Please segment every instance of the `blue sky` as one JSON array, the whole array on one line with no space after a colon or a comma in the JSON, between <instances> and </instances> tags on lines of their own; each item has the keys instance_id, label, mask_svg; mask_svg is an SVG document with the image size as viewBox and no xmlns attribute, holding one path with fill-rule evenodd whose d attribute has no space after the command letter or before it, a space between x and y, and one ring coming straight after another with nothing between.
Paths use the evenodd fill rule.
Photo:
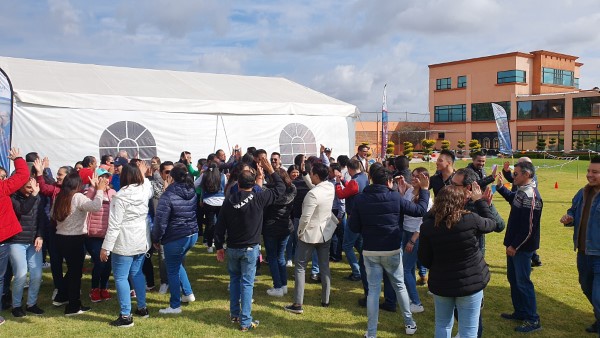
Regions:
<instances>
[{"instance_id":1,"label":"blue sky","mask_svg":"<svg viewBox=\"0 0 600 338\"><path fill-rule=\"evenodd\" d=\"M584 89L600 86L600 0L526 0L477 0L297 1L155 0L136 1L32 0L5 0L0 17L0 54L4 56L120 66L265 76L282 76L355 105L364 112L380 110L383 84L387 83L388 111L428 114L428 64L515 51L528 52L541 49L579 56L584 65L581 72L580 87Z\"/></svg>"}]
</instances>

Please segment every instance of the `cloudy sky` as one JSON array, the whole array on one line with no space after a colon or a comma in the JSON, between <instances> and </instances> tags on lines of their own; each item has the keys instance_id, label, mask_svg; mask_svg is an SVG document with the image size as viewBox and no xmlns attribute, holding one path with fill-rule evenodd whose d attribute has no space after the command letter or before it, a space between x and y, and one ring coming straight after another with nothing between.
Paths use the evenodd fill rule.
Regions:
<instances>
[{"instance_id":1,"label":"cloudy sky","mask_svg":"<svg viewBox=\"0 0 600 338\"><path fill-rule=\"evenodd\" d=\"M106 65L264 76L282 76L355 105L365 112L380 110L383 84L388 83L388 106L390 111L427 114L428 64L515 51L528 52L543 49L579 56L584 65L581 72L580 88L600 87L600 1L596 0L432 0L344 1L330 0L274 1L264 0L242 1L212 0L108 0L96 1L74 0L4 0L0 18L0 55L5 56Z\"/></svg>"}]
</instances>

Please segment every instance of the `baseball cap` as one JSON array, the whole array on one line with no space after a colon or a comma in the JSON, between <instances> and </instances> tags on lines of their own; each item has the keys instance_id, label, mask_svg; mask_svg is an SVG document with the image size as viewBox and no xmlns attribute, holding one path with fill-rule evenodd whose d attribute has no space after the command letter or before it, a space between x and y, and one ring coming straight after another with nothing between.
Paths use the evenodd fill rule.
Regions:
<instances>
[{"instance_id":1,"label":"baseball cap","mask_svg":"<svg viewBox=\"0 0 600 338\"><path fill-rule=\"evenodd\" d=\"M331 152L331 148L328 148L328 147L324 149L324 152Z\"/></svg>"},{"instance_id":2,"label":"baseball cap","mask_svg":"<svg viewBox=\"0 0 600 338\"><path fill-rule=\"evenodd\" d=\"M126 159L122 157L116 157L114 160L114 165L115 167L120 166L127 165L128 163L127 159Z\"/></svg>"},{"instance_id":3,"label":"baseball cap","mask_svg":"<svg viewBox=\"0 0 600 338\"><path fill-rule=\"evenodd\" d=\"M111 173L106 170L102 168L98 168L97 170L96 168L96 173L98 177L99 177L106 174L111 175L112 175Z\"/></svg>"}]
</instances>

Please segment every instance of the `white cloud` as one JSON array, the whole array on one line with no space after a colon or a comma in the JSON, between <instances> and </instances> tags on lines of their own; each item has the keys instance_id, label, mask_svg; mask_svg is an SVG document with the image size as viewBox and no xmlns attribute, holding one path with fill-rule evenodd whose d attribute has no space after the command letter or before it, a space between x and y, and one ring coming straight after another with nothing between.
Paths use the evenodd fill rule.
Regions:
<instances>
[{"instance_id":1,"label":"white cloud","mask_svg":"<svg viewBox=\"0 0 600 338\"><path fill-rule=\"evenodd\" d=\"M74 8L71 4L69 0L48 0L49 9L52 19L59 25L61 30L64 35L79 35L80 31L80 12Z\"/></svg>"},{"instance_id":2,"label":"white cloud","mask_svg":"<svg viewBox=\"0 0 600 338\"><path fill-rule=\"evenodd\" d=\"M192 69L197 71L211 73L238 74L242 73L242 63L246 58L245 52L238 50L233 50L228 52L211 52L200 55L194 62Z\"/></svg>"}]
</instances>

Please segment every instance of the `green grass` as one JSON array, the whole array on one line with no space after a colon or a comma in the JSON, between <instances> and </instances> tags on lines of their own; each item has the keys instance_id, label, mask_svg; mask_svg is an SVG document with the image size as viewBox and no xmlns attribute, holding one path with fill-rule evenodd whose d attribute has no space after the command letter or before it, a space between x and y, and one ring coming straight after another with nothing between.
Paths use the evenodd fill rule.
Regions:
<instances>
[{"instance_id":1,"label":"green grass","mask_svg":"<svg viewBox=\"0 0 600 338\"><path fill-rule=\"evenodd\" d=\"M108 322L116 318L119 309L116 295L109 301L92 305L87 297L90 281L89 274L85 274L82 288L84 304L92 306L92 311L78 317L64 318L62 308L55 308L50 303L52 285L50 272L46 269L38 304L48 312L42 317L28 316L22 319L14 319L8 310L1 314L8 320L0 328L0 337L28 337L33 336L56 337L111 337L115 336L156 337L179 336L228 337L245 335L291 337L333 337L362 336L366 329L366 310L357 306L357 301L362 295L361 283L348 281L342 278L350 273L347 263L332 263L332 282L331 305L328 309L320 307L320 284L307 284L304 315L296 315L285 312L282 307L292 301L293 285L292 268L288 268L290 293L283 298L268 297L265 290L272 286L267 265L262 267L263 276L257 277L254 295L253 316L261 322L257 330L249 333L240 333L237 326L228 322L229 305L227 288L228 278L225 265L216 262L214 254L209 254L198 244L188 256L187 267L197 301L184 307L180 316L160 316L157 309L168 306L168 295L147 294L151 318L136 318L134 328L122 329L109 327ZM565 228L558 220L564 214L577 190L586 183L585 174L588 162L571 163L562 167L544 168L566 162L549 160L534 160L535 164L543 167L538 170L539 189L544 201L540 255L544 265L532 273L543 331L529 335L535 337L564 337L587 336L583 329L594 321L592 309L579 287L572 243L572 228ZM485 291L485 306L483 310L485 337L513 337L516 323L500 319L499 313L512 311L509 288L506 278L506 258L502 242L504 233L487 235L486 259L492 271L492 278ZM433 302L425 287L418 287L426 312L413 315L418 324L417 336L433 337L434 319ZM405 335L400 313L380 312L378 335L382 337L395 337ZM503 217L508 217L508 203L497 197L495 203ZM492 163L502 165L501 160L489 160L486 166L489 173ZM468 162L459 160L456 167L465 167ZM434 164L428 164L431 171L435 169ZM556 181L560 189L553 189Z\"/></svg>"}]
</instances>

